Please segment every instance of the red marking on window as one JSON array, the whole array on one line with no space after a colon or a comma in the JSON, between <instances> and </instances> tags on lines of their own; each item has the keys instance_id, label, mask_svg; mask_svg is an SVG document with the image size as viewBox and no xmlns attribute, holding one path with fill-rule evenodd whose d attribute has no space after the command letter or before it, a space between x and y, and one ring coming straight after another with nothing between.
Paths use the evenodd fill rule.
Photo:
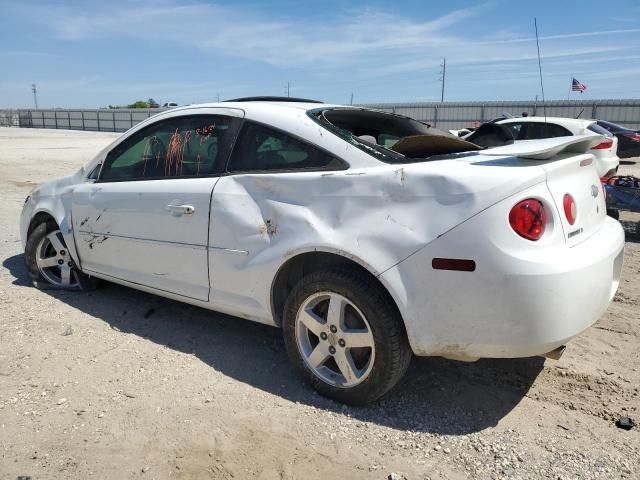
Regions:
<instances>
[{"instance_id":1,"label":"red marking on window","mask_svg":"<svg viewBox=\"0 0 640 480\"><path fill-rule=\"evenodd\" d=\"M184 150L191 136L191 132L187 131L182 135L177 128L172 135L169 144L165 161L165 176L169 177L172 176L178 176L182 174L182 170L184 157Z\"/></svg>"},{"instance_id":2,"label":"red marking on window","mask_svg":"<svg viewBox=\"0 0 640 480\"><path fill-rule=\"evenodd\" d=\"M201 128L196 128L195 131L199 138L200 142L200 144L202 144L211 138L216 127L215 123L214 123Z\"/></svg>"}]
</instances>

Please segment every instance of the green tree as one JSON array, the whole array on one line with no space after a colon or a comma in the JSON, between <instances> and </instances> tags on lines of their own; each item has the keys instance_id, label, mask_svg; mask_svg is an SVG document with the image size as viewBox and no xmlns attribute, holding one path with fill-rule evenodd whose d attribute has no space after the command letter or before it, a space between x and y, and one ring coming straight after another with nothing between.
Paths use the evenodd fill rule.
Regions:
<instances>
[{"instance_id":1,"label":"green tree","mask_svg":"<svg viewBox=\"0 0 640 480\"><path fill-rule=\"evenodd\" d=\"M139 100L127 106L127 108L135 109L136 108L149 108L149 103L145 101L141 100Z\"/></svg>"}]
</instances>

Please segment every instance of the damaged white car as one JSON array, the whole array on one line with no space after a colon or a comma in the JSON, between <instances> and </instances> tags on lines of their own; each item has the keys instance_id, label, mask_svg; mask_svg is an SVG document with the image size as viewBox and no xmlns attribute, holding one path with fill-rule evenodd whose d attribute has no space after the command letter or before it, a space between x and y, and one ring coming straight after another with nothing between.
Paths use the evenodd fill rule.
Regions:
<instances>
[{"instance_id":1,"label":"damaged white car","mask_svg":"<svg viewBox=\"0 0 640 480\"><path fill-rule=\"evenodd\" d=\"M600 318L617 290L625 240L621 226L606 215L605 201L590 149L602 138L577 136L525 142L486 150L409 118L365 109L299 101L276 101L263 98L175 108L157 115L127 131L76 174L38 186L26 200L20 223L28 271L38 287L89 289L100 278L213 310L281 327L290 358L318 392L346 403L361 404L378 399L401 379L413 355L473 360L483 357L520 357L552 353Z\"/></svg>"}]
</instances>

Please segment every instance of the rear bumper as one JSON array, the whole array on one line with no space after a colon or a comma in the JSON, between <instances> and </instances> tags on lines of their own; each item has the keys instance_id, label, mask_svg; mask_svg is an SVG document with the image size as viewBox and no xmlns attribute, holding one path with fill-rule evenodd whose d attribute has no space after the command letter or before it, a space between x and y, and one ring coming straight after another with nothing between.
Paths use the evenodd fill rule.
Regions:
<instances>
[{"instance_id":1,"label":"rear bumper","mask_svg":"<svg viewBox=\"0 0 640 480\"><path fill-rule=\"evenodd\" d=\"M640 156L640 144L636 142L636 145L630 145L622 147L618 146L618 151L617 153L620 158L628 158Z\"/></svg>"},{"instance_id":2,"label":"rear bumper","mask_svg":"<svg viewBox=\"0 0 640 480\"><path fill-rule=\"evenodd\" d=\"M511 251L496 242L477 234L481 229L474 223L483 221L479 215L448 233L384 274L386 284L402 286L396 299L400 305L412 349L416 355L445 357L468 360L485 357L512 358L544 354L564 344L596 322L605 311L617 290L623 261L624 233L619 223L607 217L600 230L574 247L530 248L525 251ZM478 266L474 272L433 270L430 263L434 257L473 258Z\"/></svg>"}]
</instances>

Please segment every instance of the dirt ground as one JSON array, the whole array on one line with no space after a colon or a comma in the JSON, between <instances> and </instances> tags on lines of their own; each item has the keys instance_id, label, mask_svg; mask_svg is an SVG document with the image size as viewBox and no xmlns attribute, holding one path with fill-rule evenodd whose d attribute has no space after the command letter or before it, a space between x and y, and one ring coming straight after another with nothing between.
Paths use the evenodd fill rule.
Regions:
<instances>
[{"instance_id":1,"label":"dirt ground","mask_svg":"<svg viewBox=\"0 0 640 480\"><path fill-rule=\"evenodd\" d=\"M19 237L19 215L24 199L35 184L76 170L117 134L0 128L0 408L0 479L28 476L34 479L100 478L197 479L301 479L324 478L374 479L552 478L557 479L640 478L640 427L625 432L614 425L621 414L640 421L640 242L630 234L619 292L601 321L571 343L560 361L533 358L514 360L483 360L470 364L434 358L415 358L402 384L377 404L364 408L347 407L322 398L302 384L289 365L279 330L107 283L91 294L36 290L28 282ZM629 215L623 217L630 232L640 217ZM622 166L622 171L640 173L640 158L638 164Z\"/></svg>"}]
</instances>

